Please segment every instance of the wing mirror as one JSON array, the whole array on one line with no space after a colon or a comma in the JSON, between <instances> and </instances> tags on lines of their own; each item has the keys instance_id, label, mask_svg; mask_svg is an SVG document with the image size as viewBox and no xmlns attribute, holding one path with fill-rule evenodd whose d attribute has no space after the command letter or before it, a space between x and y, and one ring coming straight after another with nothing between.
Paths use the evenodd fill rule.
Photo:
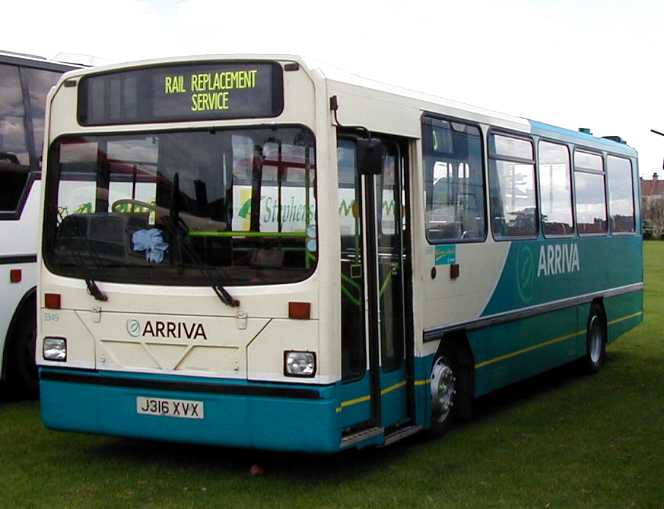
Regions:
<instances>
[{"instance_id":1,"label":"wing mirror","mask_svg":"<svg viewBox=\"0 0 664 509\"><path fill-rule=\"evenodd\" d=\"M357 150L356 155L356 160L358 171L361 175L377 175L381 174L384 166L384 161L386 153L385 146L380 139L373 138L365 139L361 138L356 141Z\"/></svg>"}]
</instances>

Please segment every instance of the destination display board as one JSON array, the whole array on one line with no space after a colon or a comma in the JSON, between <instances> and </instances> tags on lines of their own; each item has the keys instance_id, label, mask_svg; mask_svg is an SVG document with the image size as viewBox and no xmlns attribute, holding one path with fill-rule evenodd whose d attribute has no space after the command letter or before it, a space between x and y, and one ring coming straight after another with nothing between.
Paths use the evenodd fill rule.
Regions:
<instances>
[{"instance_id":1,"label":"destination display board","mask_svg":"<svg viewBox=\"0 0 664 509\"><path fill-rule=\"evenodd\" d=\"M78 88L78 119L80 124L89 126L180 121L273 117L278 116L283 109L283 69L277 62L220 62L153 67L94 75L82 78Z\"/></svg>"}]
</instances>

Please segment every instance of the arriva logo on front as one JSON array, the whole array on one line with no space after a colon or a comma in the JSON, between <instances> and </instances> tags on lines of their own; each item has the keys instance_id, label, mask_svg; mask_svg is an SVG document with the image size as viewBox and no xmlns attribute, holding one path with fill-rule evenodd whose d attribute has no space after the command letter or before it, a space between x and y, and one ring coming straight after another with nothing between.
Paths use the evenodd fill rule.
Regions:
<instances>
[{"instance_id":1,"label":"arriva logo on front","mask_svg":"<svg viewBox=\"0 0 664 509\"><path fill-rule=\"evenodd\" d=\"M548 276L570 273L580 271L580 262L577 243L559 243L557 244L551 244L540 247L537 273L537 277Z\"/></svg>"},{"instance_id":2,"label":"arriva logo on front","mask_svg":"<svg viewBox=\"0 0 664 509\"><path fill-rule=\"evenodd\" d=\"M127 320L127 331L132 337L147 336L158 338L187 339L202 339L207 340L205 329L201 323L194 323L188 324L184 322L163 321L157 320L154 321L150 320L146 321L144 325L138 320L134 319Z\"/></svg>"}]
</instances>

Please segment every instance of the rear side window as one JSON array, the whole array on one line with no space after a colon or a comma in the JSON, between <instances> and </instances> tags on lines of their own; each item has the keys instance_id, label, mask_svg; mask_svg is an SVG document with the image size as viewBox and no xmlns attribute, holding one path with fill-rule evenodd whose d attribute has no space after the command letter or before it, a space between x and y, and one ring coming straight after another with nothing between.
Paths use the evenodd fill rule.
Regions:
<instances>
[{"instance_id":1,"label":"rear side window","mask_svg":"<svg viewBox=\"0 0 664 509\"><path fill-rule=\"evenodd\" d=\"M541 141L539 145L539 173L541 213L542 228L545 235L568 235L574 232L572 205L570 157L568 148L563 145Z\"/></svg>"},{"instance_id":2,"label":"rear side window","mask_svg":"<svg viewBox=\"0 0 664 509\"><path fill-rule=\"evenodd\" d=\"M484 176L481 133L478 127L460 122L454 122L435 118L425 117L423 121L423 150L425 194L426 207L425 214L427 239L433 243L485 240L486 235L484 185Z\"/></svg>"},{"instance_id":3,"label":"rear side window","mask_svg":"<svg viewBox=\"0 0 664 509\"><path fill-rule=\"evenodd\" d=\"M496 238L535 237L538 231L535 180L535 170L533 144L530 140L498 134L491 134L489 138L489 170L491 217L492 229Z\"/></svg>"},{"instance_id":4,"label":"rear side window","mask_svg":"<svg viewBox=\"0 0 664 509\"><path fill-rule=\"evenodd\" d=\"M25 113L19 71L16 66L0 64L0 212L14 212L17 208L28 178L30 170L30 162L25 129Z\"/></svg>"},{"instance_id":5,"label":"rear side window","mask_svg":"<svg viewBox=\"0 0 664 509\"><path fill-rule=\"evenodd\" d=\"M607 170L611 229L613 232L626 233L635 231L635 221L633 191L632 169L630 160L618 157L608 156L607 161Z\"/></svg>"},{"instance_id":6,"label":"rear side window","mask_svg":"<svg viewBox=\"0 0 664 509\"><path fill-rule=\"evenodd\" d=\"M603 161L601 155L576 151L574 157L575 170L574 175L576 202L577 228L580 234L598 234L607 232L607 219Z\"/></svg>"}]
</instances>

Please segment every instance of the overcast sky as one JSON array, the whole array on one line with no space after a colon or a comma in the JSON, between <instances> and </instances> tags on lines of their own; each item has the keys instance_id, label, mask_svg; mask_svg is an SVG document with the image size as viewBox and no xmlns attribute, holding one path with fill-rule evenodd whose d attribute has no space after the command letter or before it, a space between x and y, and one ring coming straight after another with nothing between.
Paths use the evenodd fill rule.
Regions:
<instances>
[{"instance_id":1,"label":"overcast sky","mask_svg":"<svg viewBox=\"0 0 664 509\"><path fill-rule=\"evenodd\" d=\"M330 2L274 0L269 2L245 0L117 0L113 2L24 0L4 2L0 48L52 57L61 52L95 55L111 62L177 55L247 52L301 54L369 78L569 128L589 127L595 135L620 135L639 151L641 175L648 176L662 168L664 138L650 133L651 127L664 132L664 75L662 57L664 34L664 1L651 0L455 0L380 2L335 0Z\"/></svg>"}]
</instances>

